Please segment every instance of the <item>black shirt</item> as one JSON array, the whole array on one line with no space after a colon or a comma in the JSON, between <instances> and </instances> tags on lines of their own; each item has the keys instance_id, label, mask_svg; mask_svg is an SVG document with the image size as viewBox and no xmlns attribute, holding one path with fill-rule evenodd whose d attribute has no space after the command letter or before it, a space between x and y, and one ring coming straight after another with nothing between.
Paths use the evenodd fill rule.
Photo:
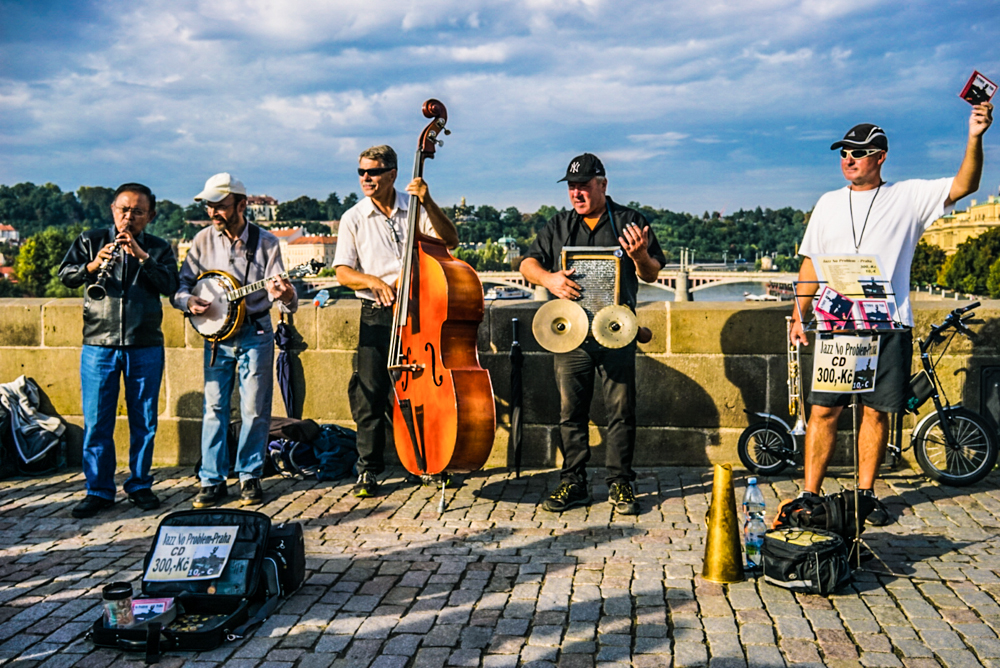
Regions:
<instances>
[{"instance_id":1,"label":"black shirt","mask_svg":"<svg viewBox=\"0 0 1000 668\"><path fill-rule=\"evenodd\" d=\"M536 259L547 271L554 272L562 269L561 254L564 246L617 247L621 250L621 263L620 302L634 308L637 301L638 279L634 262L621 248L618 238L626 225L634 223L641 228L647 225L645 218L636 210L615 204L607 197L608 206L614 216L614 226L610 225L607 210L603 213L593 231L575 210L557 213L539 233L528 252L527 257ZM653 231L650 227L647 253L663 267L667 262Z\"/></svg>"}]
</instances>

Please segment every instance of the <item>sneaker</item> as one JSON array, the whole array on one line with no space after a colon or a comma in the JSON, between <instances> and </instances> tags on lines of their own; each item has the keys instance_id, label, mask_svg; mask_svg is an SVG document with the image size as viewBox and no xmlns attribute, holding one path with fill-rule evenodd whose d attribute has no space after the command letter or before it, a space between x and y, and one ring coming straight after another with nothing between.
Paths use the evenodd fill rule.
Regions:
<instances>
[{"instance_id":1,"label":"sneaker","mask_svg":"<svg viewBox=\"0 0 1000 668\"><path fill-rule=\"evenodd\" d=\"M354 496L358 498L366 498L374 496L377 493L378 485L377 479L373 473L368 471L361 472L353 489Z\"/></svg>"},{"instance_id":2,"label":"sneaker","mask_svg":"<svg viewBox=\"0 0 1000 668\"><path fill-rule=\"evenodd\" d=\"M258 505L263 503L263 496L261 486L261 482L259 478L251 478L241 481L240 506Z\"/></svg>"},{"instance_id":3,"label":"sneaker","mask_svg":"<svg viewBox=\"0 0 1000 668\"><path fill-rule=\"evenodd\" d=\"M542 504L543 509L550 512L561 512L576 507L589 505L593 500L585 483L580 483L568 481L563 481L559 486Z\"/></svg>"},{"instance_id":4,"label":"sneaker","mask_svg":"<svg viewBox=\"0 0 1000 668\"><path fill-rule=\"evenodd\" d=\"M204 508L213 506L225 501L228 497L227 484L224 482L216 485L202 486L200 491L193 501L193 508Z\"/></svg>"},{"instance_id":5,"label":"sneaker","mask_svg":"<svg viewBox=\"0 0 1000 668\"><path fill-rule=\"evenodd\" d=\"M624 515L639 515L639 507L634 495L630 482L624 481L612 483L609 488L609 500L617 512Z\"/></svg>"},{"instance_id":6,"label":"sneaker","mask_svg":"<svg viewBox=\"0 0 1000 668\"><path fill-rule=\"evenodd\" d=\"M140 509L146 511L156 509L160 507L160 499L148 488L144 488L128 494L128 501Z\"/></svg>"},{"instance_id":7,"label":"sneaker","mask_svg":"<svg viewBox=\"0 0 1000 668\"><path fill-rule=\"evenodd\" d=\"M869 525L881 527L894 523L895 519L884 503L875 496L872 490L858 490L874 501L875 507L873 511L867 516L866 521Z\"/></svg>"},{"instance_id":8,"label":"sneaker","mask_svg":"<svg viewBox=\"0 0 1000 668\"><path fill-rule=\"evenodd\" d=\"M112 507L115 502L98 496L88 494L83 500L74 507L71 513L74 518L82 519L92 517L102 511Z\"/></svg>"}]
</instances>

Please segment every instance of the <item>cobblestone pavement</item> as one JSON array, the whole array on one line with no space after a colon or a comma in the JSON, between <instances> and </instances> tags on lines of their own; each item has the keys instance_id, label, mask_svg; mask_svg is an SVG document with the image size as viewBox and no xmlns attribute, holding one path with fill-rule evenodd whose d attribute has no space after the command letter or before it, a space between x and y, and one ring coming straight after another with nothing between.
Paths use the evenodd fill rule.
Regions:
<instances>
[{"instance_id":1,"label":"cobblestone pavement","mask_svg":"<svg viewBox=\"0 0 1000 668\"><path fill-rule=\"evenodd\" d=\"M636 484L642 513L637 517L613 516L604 484L594 483L595 505L555 516L536 506L558 483L555 471L529 472L517 480L503 471L472 474L450 496L447 512L437 515L439 491L406 483L400 471L390 474L379 497L360 501L349 494L351 484L268 479L264 512L276 519L304 522L308 557L306 582L252 638L207 653L166 655L162 666L257 668L436 668L445 666L603 668L662 666L1000 666L1000 498L998 473L970 489L941 488L908 471L888 474L877 490L900 519L893 525L865 533L871 547L900 576L860 573L852 586L831 597L796 595L754 580L724 587L700 579L712 471L708 467L643 469ZM159 469L155 490L165 502L158 514L142 513L124 501L94 520L73 520L69 510L83 497L81 473L0 482L0 665L54 668L142 665L140 657L92 647L84 633L99 613L100 586L114 580L138 581L143 557L158 521L171 510L188 508L197 486L188 469ZM794 480L782 477L764 484L769 510L798 491ZM829 480L827 492L849 479Z\"/></svg>"}]
</instances>

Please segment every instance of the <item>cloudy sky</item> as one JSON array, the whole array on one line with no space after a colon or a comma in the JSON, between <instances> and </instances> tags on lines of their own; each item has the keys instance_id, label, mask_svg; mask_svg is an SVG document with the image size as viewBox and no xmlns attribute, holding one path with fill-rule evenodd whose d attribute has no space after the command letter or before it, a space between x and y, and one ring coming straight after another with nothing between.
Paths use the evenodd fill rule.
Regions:
<instances>
[{"instance_id":1,"label":"cloudy sky","mask_svg":"<svg viewBox=\"0 0 1000 668\"><path fill-rule=\"evenodd\" d=\"M928 0L889 1L869 0L618 0L180 0L0 1L0 184L55 182L65 190L137 180L149 184L159 196L186 204L213 172L232 171L254 192L283 199L357 191L356 154L371 144L391 143L401 155L401 172L408 176L418 135L426 122L420 112L422 101L435 96L448 106L451 135L425 170L433 195L445 206L464 196L472 203L535 210L540 204L564 204L566 191L556 183L572 155L589 150L605 159L612 197L680 211L731 211L758 206L811 208L821 193L844 184L831 143L857 122L874 122L886 128L892 150L884 173L889 179L952 176L966 144L969 105L957 96L974 68L1000 83L1000 3ZM996 193L1000 178L1000 126L986 137L987 167L978 199Z\"/></svg>"}]
</instances>

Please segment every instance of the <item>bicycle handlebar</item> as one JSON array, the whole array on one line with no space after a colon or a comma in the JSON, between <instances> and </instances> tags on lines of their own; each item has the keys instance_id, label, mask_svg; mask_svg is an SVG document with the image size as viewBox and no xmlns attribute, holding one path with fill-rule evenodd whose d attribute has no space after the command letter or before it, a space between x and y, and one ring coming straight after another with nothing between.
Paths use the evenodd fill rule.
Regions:
<instances>
[{"instance_id":1,"label":"bicycle handlebar","mask_svg":"<svg viewBox=\"0 0 1000 668\"><path fill-rule=\"evenodd\" d=\"M942 340L941 333L951 327L955 327L956 331L970 338L973 332L966 326L965 322L975 316L975 312L970 312L982 304L978 301L971 303L967 306L954 309L946 317L943 323L939 325L932 325L928 340Z\"/></svg>"}]
</instances>

